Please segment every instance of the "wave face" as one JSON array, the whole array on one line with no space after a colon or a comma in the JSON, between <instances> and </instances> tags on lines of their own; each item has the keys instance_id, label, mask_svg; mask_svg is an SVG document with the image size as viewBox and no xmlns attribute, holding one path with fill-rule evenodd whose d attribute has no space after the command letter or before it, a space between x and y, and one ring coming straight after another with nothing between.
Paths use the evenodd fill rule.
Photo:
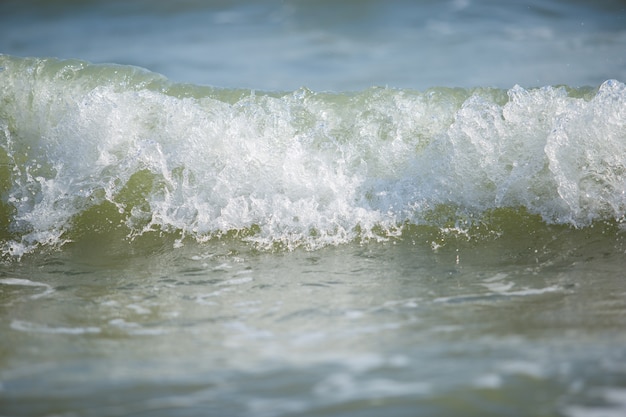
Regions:
<instances>
[{"instance_id":1,"label":"wave face","mask_svg":"<svg viewBox=\"0 0 626 417\"><path fill-rule=\"evenodd\" d=\"M264 247L282 246L313 248L361 239L384 238L409 225L440 226L451 218L480 219L493 210L513 208L541 217L544 223L585 227L596 221L621 221L626 210L626 85L612 79L595 88L546 87L528 90L516 85L511 90L435 88L424 91L373 88L355 93L322 93L302 89L281 94L177 84L140 68L51 59L28 59L0 55L0 237L3 254L21 255L38 247L62 245L89 229L96 234L121 229L129 239L153 230L202 241L229 234Z\"/></svg>"}]
</instances>

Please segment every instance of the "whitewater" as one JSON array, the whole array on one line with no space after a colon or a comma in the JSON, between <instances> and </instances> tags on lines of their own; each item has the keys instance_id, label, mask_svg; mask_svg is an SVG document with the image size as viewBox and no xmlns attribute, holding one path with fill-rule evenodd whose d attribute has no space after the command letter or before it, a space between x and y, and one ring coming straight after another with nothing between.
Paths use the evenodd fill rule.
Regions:
<instances>
[{"instance_id":1,"label":"whitewater","mask_svg":"<svg viewBox=\"0 0 626 417\"><path fill-rule=\"evenodd\" d=\"M128 239L147 231L172 232L201 241L233 232L263 247L318 247L398 234L405 225L444 226L450 217L479 223L484 214L500 208L522 209L550 223L584 227L596 221L622 221L626 207L626 131L626 86L612 79L595 88L548 87L529 89L515 86L510 89L481 88L471 89L435 88L424 91L372 88L358 93L321 93L304 89L283 93L213 88L173 83L159 75L137 68L48 59L21 59L2 55L0 62L2 154L3 211L8 217L3 234L4 252L19 256L37 246L62 244L76 234L77 224L92 223L91 228L126 228Z\"/></svg>"}]
</instances>

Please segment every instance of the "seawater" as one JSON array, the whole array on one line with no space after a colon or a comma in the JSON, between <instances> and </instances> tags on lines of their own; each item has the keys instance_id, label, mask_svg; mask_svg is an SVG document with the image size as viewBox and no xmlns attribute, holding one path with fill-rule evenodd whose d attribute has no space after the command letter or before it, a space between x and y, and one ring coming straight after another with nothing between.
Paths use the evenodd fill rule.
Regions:
<instances>
[{"instance_id":1,"label":"seawater","mask_svg":"<svg viewBox=\"0 0 626 417\"><path fill-rule=\"evenodd\" d=\"M620 0L581 1L553 0L516 0L504 2L495 0L352 0L334 1L282 0L184 1L150 0L121 1L87 0L82 1L6 0L0 4L0 53L22 56L76 58L98 63L112 63L141 66L176 81L230 88L292 91L304 86L316 91L357 91L376 86L423 89L436 86L509 88L516 84L527 87L564 84L574 86L597 85L608 79L626 80L624 3Z\"/></svg>"},{"instance_id":2,"label":"seawater","mask_svg":"<svg viewBox=\"0 0 626 417\"><path fill-rule=\"evenodd\" d=\"M511 2L507 8L491 2L281 2L220 4L199 2L89 2L3 2L0 33L0 114L0 416L373 416L621 416L626 410L625 334L626 92L623 57L623 6L618 2Z\"/></svg>"}]
</instances>

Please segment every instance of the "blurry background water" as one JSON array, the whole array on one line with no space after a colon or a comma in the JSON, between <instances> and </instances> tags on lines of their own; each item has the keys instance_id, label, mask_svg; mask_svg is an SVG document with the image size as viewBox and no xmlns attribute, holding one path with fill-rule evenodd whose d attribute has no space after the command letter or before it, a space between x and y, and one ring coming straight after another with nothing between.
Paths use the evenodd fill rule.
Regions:
<instances>
[{"instance_id":1,"label":"blurry background water","mask_svg":"<svg viewBox=\"0 0 626 417\"><path fill-rule=\"evenodd\" d=\"M0 6L0 53L22 56L57 57L142 66L176 81L217 86L289 91L305 86L314 90L358 90L373 86L422 89L434 86L490 86L509 88L516 83L525 87L559 84L595 86L610 78L626 79L626 4L620 0L447 0L386 0L335 0L201 1L134 0L34 1L4 0Z\"/></svg>"}]
</instances>

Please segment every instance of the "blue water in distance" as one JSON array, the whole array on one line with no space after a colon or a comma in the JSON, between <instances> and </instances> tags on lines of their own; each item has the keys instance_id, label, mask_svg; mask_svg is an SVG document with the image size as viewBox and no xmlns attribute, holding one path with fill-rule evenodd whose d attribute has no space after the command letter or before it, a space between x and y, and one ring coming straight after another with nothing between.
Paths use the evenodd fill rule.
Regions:
<instances>
[{"instance_id":1,"label":"blue water in distance","mask_svg":"<svg viewBox=\"0 0 626 417\"><path fill-rule=\"evenodd\" d=\"M620 0L584 1L546 0L501 1L489 0L410 1L406 0L322 1L289 0L285 1L149 1L9 1L0 3L0 53L22 56L77 58L94 62L137 65L165 75L174 81L233 88L289 91L305 86L314 90L360 90L373 86L422 89L434 86L489 87L509 88L516 84L526 87L562 84L573 86L598 85L608 79L626 80L626 5Z\"/></svg>"}]
</instances>

